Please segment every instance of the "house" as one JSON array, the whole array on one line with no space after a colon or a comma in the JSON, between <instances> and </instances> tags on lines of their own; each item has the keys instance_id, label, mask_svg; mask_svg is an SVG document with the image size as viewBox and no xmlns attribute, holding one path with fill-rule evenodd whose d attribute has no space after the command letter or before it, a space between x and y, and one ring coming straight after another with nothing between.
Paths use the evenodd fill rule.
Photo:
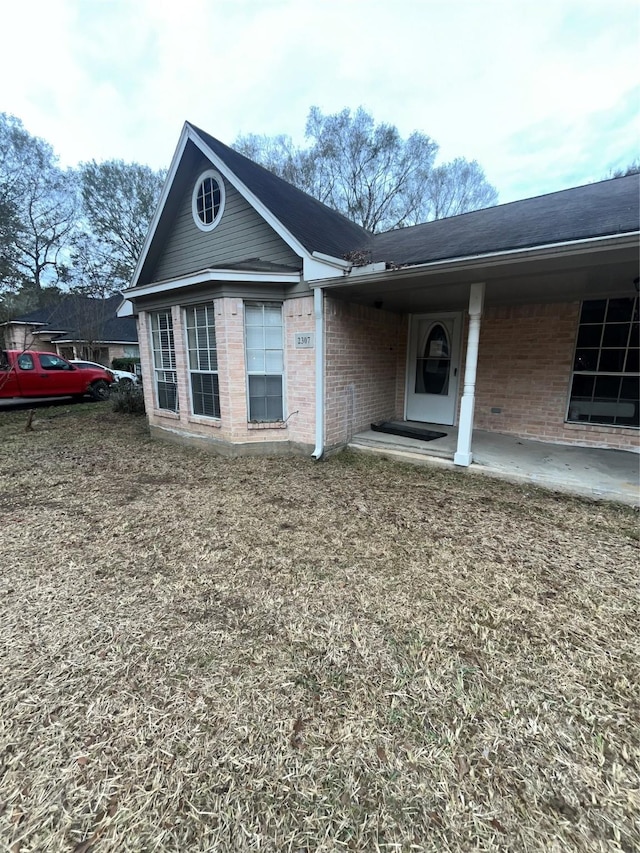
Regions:
<instances>
[{"instance_id":1,"label":"house","mask_svg":"<svg viewBox=\"0 0 640 853\"><path fill-rule=\"evenodd\" d=\"M186 122L125 305L137 317L147 410L153 435L204 444L224 453L301 451L319 457L377 421L393 419L458 426L458 447L453 461L466 467L473 459L473 427L551 442L622 449L638 449L639 406L638 319L639 176L618 178L385 233L373 235Z\"/></svg>"},{"instance_id":2,"label":"house","mask_svg":"<svg viewBox=\"0 0 640 853\"><path fill-rule=\"evenodd\" d=\"M114 358L131 358L135 363L140 358L136 324L134 317L117 317L117 309L123 300L120 294L104 299L68 294L60 302L32 311L1 325L6 348L54 352L67 359L85 359L109 366Z\"/></svg>"}]
</instances>

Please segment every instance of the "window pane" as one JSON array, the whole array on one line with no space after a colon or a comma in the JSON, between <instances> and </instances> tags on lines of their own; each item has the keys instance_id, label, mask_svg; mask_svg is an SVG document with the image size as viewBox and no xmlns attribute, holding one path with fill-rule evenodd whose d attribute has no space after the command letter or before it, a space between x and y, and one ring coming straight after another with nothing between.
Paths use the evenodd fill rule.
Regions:
<instances>
[{"instance_id":1,"label":"window pane","mask_svg":"<svg viewBox=\"0 0 640 853\"><path fill-rule=\"evenodd\" d=\"M280 305L264 305L264 324L267 326L280 326L282 323L282 311Z\"/></svg>"},{"instance_id":2,"label":"window pane","mask_svg":"<svg viewBox=\"0 0 640 853\"><path fill-rule=\"evenodd\" d=\"M604 321L606 308L607 304L607 300L590 300L583 303L580 322L583 323L600 323Z\"/></svg>"},{"instance_id":3,"label":"window pane","mask_svg":"<svg viewBox=\"0 0 640 853\"><path fill-rule=\"evenodd\" d=\"M158 401L159 408L171 411L177 411L177 384L173 382L158 381L157 385Z\"/></svg>"},{"instance_id":4,"label":"window pane","mask_svg":"<svg viewBox=\"0 0 640 853\"><path fill-rule=\"evenodd\" d=\"M614 350L602 350L601 353L599 365L599 370L602 372L623 372L626 352L622 349L616 349Z\"/></svg>"},{"instance_id":5,"label":"window pane","mask_svg":"<svg viewBox=\"0 0 640 853\"><path fill-rule=\"evenodd\" d=\"M249 416L249 420L254 421L267 421L266 404L266 398L262 397L254 397L250 396Z\"/></svg>"},{"instance_id":6,"label":"window pane","mask_svg":"<svg viewBox=\"0 0 640 853\"><path fill-rule=\"evenodd\" d=\"M246 331L246 345L247 349L264 349L264 334L262 326L258 327L248 327Z\"/></svg>"},{"instance_id":7,"label":"window pane","mask_svg":"<svg viewBox=\"0 0 640 853\"><path fill-rule=\"evenodd\" d=\"M247 350L247 371L250 372L265 373L265 355L264 350Z\"/></svg>"},{"instance_id":8,"label":"window pane","mask_svg":"<svg viewBox=\"0 0 640 853\"><path fill-rule=\"evenodd\" d=\"M273 395L282 396L282 376L265 376L266 384L266 388L265 393L270 396Z\"/></svg>"},{"instance_id":9,"label":"window pane","mask_svg":"<svg viewBox=\"0 0 640 853\"><path fill-rule=\"evenodd\" d=\"M581 326L578 333L577 346L582 348L587 347L599 347L602 334L602 325L587 325L585 326Z\"/></svg>"},{"instance_id":10,"label":"window pane","mask_svg":"<svg viewBox=\"0 0 640 853\"><path fill-rule=\"evenodd\" d=\"M264 331L264 344L267 349L282 349L282 328L279 326L275 326L271 327L266 327Z\"/></svg>"},{"instance_id":11,"label":"window pane","mask_svg":"<svg viewBox=\"0 0 640 853\"><path fill-rule=\"evenodd\" d=\"M262 307L249 304L245 304L245 325L263 325L263 314Z\"/></svg>"},{"instance_id":12,"label":"window pane","mask_svg":"<svg viewBox=\"0 0 640 853\"><path fill-rule=\"evenodd\" d=\"M572 396L583 398L591 399L593 395L595 376L581 375L574 375L572 390Z\"/></svg>"},{"instance_id":13,"label":"window pane","mask_svg":"<svg viewBox=\"0 0 640 853\"><path fill-rule=\"evenodd\" d=\"M595 387L595 398L604 400L605 399L612 399L617 400L620 387L620 377L614 376L601 376L596 378Z\"/></svg>"},{"instance_id":14,"label":"window pane","mask_svg":"<svg viewBox=\"0 0 640 853\"><path fill-rule=\"evenodd\" d=\"M624 370L626 374L639 372L638 353L638 299L587 300L583 305L574 364L574 371L590 371L597 375L587 375L576 372L573 378L568 415L568 420L581 421L597 424L613 424L627 426L638 426L638 378L620 375Z\"/></svg>"},{"instance_id":15,"label":"window pane","mask_svg":"<svg viewBox=\"0 0 640 853\"><path fill-rule=\"evenodd\" d=\"M185 309L185 324L187 332L188 361L191 374L191 393L193 413L210 417L220 417L217 368L217 355L215 329L215 314L213 304L207 303Z\"/></svg>"},{"instance_id":16,"label":"window pane","mask_svg":"<svg viewBox=\"0 0 640 853\"><path fill-rule=\"evenodd\" d=\"M175 354L172 318L170 312L157 312L151 316L152 341L154 368L156 384L156 399L158 408L173 411L178 411L177 384L177 376L175 372Z\"/></svg>"},{"instance_id":17,"label":"window pane","mask_svg":"<svg viewBox=\"0 0 640 853\"><path fill-rule=\"evenodd\" d=\"M581 349L576 351L576 355L574 365L574 370L579 371L594 371L597 369L598 357L598 349Z\"/></svg>"},{"instance_id":18,"label":"window pane","mask_svg":"<svg viewBox=\"0 0 640 853\"><path fill-rule=\"evenodd\" d=\"M630 323L622 323L618 324L607 324L604 328L604 332L602 342L602 347L626 347L628 340L630 328Z\"/></svg>"},{"instance_id":19,"label":"window pane","mask_svg":"<svg viewBox=\"0 0 640 853\"><path fill-rule=\"evenodd\" d=\"M626 364L626 368L625 372L630 373L640 373L640 366L639 349L632 349L628 351Z\"/></svg>"},{"instance_id":20,"label":"window pane","mask_svg":"<svg viewBox=\"0 0 640 853\"><path fill-rule=\"evenodd\" d=\"M619 412L615 422L621 425L638 427L640 424L640 378L636 377L622 378L621 384Z\"/></svg>"},{"instance_id":21,"label":"window pane","mask_svg":"<svg viewBox=\"0 0 640 853\"><path fill-rule=\"evenodd\" d=\"M193 413L210 417L220 417L219 393L218 384L218 376L215 374L196 373L191 375L192 386L193 408Z\"/></svg>"},{"instance_id":22,"label":"window pane","mask_svg":"<svg viewBox=\"0 0 640 853\"><path fill-rule=\"evenodd\" d=\"M277 421L282 419L283 408L282 407L282 399L280 395L276 397L266 397L266 416L268 421Z\"/></svg>"},{"instance_id":23,"label":"window pane","mask_svg":"<svg viewBox=\"0 0 640 853\"><path fill-rule=\"evenodd\" d=\"M607 312L607 322L618 322L631 321L634 303L634 299L630 298L622 299L610 299Z\"/></svg>"},{"instance_id":24,"label":"window pane","mask_svg":"<svg viewBox=\"0 0 640 853\"><path fill-rule=\"evenodd\" d=\"M282 378L283 368L282 310L280 305L267 304L259 305L248 303L245 307L245 334L249 400L249 420L256 421L283 420L283 382Z\"/></svg>"},{"instance_id":25,"label":"window pane","mask_svg":"<svg viewBox=\"0 0 640 853\"><path fill-rule=\"evenodd\" d=\"M267 377L263 376L249 376L248 381L250 396L266 396L266 385Z\"/></svg>"},{"instance_id":26,"label":"window pane","mask_svg":"<svg viewBox=\"0 0 640 853\"><path fill-rule=\"evenodd\" d=\"M283 369L283 362L282 351L267 351L265 361L265 370L270 373L281 373Z\"/></svg>"}]
</instances>

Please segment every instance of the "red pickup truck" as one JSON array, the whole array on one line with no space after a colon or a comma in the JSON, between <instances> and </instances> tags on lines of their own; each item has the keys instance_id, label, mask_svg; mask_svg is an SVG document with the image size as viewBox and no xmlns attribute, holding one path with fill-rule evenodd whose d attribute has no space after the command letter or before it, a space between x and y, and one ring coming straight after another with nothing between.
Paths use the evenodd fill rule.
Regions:
<instances>
[{"instance_id":1,"label":"red pickup truck","mask_svg":"<svg viewBox=\"0 0 640 853\"><path fill-rule=\"evenodd\" d=\"M113 377L108 371L100 369L78 369L55 353L15 350L2 350L0 354L0 399L15 398L35 398L71 396L80 400L87 394L97 401L108 399Z\"/></svg>"}]
</instances>

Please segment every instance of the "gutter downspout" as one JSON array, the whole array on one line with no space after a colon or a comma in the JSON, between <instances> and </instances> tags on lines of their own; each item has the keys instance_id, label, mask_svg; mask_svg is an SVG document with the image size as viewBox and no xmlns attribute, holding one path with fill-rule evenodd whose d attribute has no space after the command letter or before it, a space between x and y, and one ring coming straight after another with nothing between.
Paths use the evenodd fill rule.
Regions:
<instances>
[{"instance_id":1,"label":"gutter downspout","mask_svg":"<svg viewBox=\"0 0 640 853\"><path fill-rule=\"evenodd\" d=\"M315 437L316 445L312 456L317 462L324 454L324 338L323 291L321 287L314 287L314 296L315 338Z\"/></svg>"}]
</instances>

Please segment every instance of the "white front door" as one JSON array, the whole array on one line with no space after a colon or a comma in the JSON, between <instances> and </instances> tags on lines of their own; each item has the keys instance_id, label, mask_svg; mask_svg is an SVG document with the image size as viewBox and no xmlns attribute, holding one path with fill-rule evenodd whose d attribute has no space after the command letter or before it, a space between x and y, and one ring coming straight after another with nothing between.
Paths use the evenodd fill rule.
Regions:
<instances>
[{"instance_id":1,"label":"white front door","mask_svg":"<svg viewBox=\"0 0 640 853\"><path fill-rule=\"evenodd\" d=\"M406 406L406 419L431 423L453 425L455 421L458 387L461 317L459 313L415 315L411 318L408 360Z\"/></svg>"}]
</instances>

